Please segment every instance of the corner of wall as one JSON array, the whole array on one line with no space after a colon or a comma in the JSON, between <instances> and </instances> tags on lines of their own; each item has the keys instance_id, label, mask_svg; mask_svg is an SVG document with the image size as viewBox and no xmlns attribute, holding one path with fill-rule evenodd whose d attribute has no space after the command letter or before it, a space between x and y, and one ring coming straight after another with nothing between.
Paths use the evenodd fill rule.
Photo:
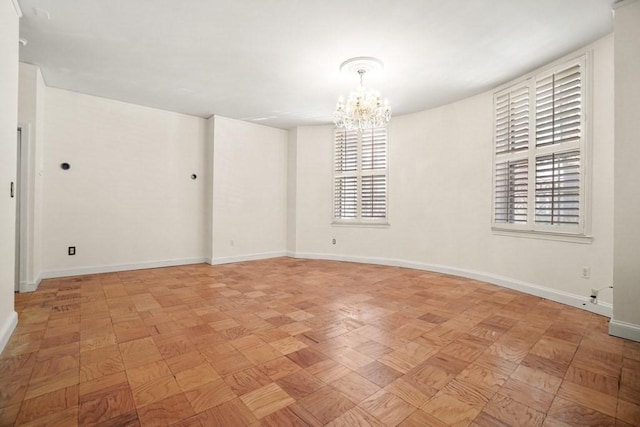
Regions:
<instances>
[{"instance_id":1,"label":"corner of wall","mask_svg":"<svg viewBox=\"0 0 640 427\"><path fill-rule=\"evenodd\" d=\"M18 317L16 312L12 311L11 313L5 321L4 324L0 325L0 353L2 353L18 323Z\"/></svg>"},{"instance_id":2,"label":"corner of wall","mask_svg":"<svg viewBox=\"0 0 640 427\"><path fill-rule=\"evenodd\" d=\"M213 197L214 161L215 126L216 116L213 115L207 119L207 172L207 195L209 199L207 205L206 219L207 223L206 232L206 241L205 254L210 265L213 257Z\"/></svg>"},{"instance_id":3,"label":"corner of wall","mask_svg":"<svg viewBox=\"0 0 640 427\"><path fill-rule=\"evenodd\" d=\"M23 137L27 144L23 146L24 163L20 166L23 174L22 182L26 184L22 192L27 201L25 212L21 213L23 225L27 228L24 232L25 240L23 246L26 252L21 261L21 277L20 292L32 291L37 288L37 279L41 273L42 227L42 182L44 131L44 103L46 86L40 68L31 64L19 62L19 79L18 120L23 132Z\"/></svg>"},{"instance_id":4,"label":"corner of wall","mask_svg":"<svg viewBox=\"0 0 640 427\"><path fill-rule=\"evenodd\" d=\"M296 210L297 196L297 148L298 128L289 129L287 148L287 207L286 211L287 215L287 224L286 228L287 236L286 241L287 245L286 249L288 253L295 253L296 249L296 228L297 214Z\"/></svg>"}]
</instances>

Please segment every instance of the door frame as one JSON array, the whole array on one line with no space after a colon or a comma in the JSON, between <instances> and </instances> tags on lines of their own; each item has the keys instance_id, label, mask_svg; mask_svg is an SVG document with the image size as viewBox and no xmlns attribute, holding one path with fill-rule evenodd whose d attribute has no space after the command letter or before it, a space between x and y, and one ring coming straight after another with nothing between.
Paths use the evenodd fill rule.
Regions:
<instances>
[{"instance_id":1,"label":"door frame","mask_svg":"<svg viewBox=\"0 0 640 427\"><path fill-rule=\"evenodd\" d=\"M29 140L30 133L28 124L18 124L16 140L17 146L16 194L16 221L15 284L15 292L23 292L27 290L27 265L28 243L28 211L29 165L29 160L30 156L29 147Z\"/></svg>"}]
</instances>

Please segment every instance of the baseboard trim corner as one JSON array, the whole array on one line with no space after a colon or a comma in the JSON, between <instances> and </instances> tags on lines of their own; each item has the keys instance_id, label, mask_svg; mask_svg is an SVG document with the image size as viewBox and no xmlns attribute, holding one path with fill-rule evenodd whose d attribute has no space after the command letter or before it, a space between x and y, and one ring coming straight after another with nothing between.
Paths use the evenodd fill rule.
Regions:
<instances>
[{"instance_id":1,"label":"baseboard trim corner","mask_svg":"<svg viewBox=\"0 0 640 427\"><path fill-rule=\"evenodd\" d=\"M616 320L612 318L609 324L609 334L618 337L628 339L633 341L640 342L640 325L630 323Z\"/></svg>"},{"instance_id":2,"label":"baseboard trim corner","mask_svg":"<svg viewBox=\"0 0 640 427\"><path fill-rule=\"evenodd\" d=\"M38 279L37 281L33 283L25 282L21 282L19 288L19 292L21 293L25 293L32 292L36 291L38 287L41 280L42 279Z\"/></svg>"},{"instance_id":3,"label":"baseboard trim corner","mask_svg":"<svg viewBox=\"0 0 640 427\"><path fill-rule=\"evenodd\" d=\"M274 252L270 252L260 253L251 254L216 258L211 258L208 263L212 265L217 265L235 263L249 261L261 260L281 257L290 256L286 251L278 251Z\"/></svg>"},{"instance_id":4,"label":"baseboard trim corner","mask_svg":"<svg viewBox=\"0 0 640 427\"><path fill-rule=\"evenodd\" d=\"M4 349L9 341L18 323L18 316L16 312L12 311L7 319L4 324L0 326L0 355Z\"/></svg>"}]
</instances>

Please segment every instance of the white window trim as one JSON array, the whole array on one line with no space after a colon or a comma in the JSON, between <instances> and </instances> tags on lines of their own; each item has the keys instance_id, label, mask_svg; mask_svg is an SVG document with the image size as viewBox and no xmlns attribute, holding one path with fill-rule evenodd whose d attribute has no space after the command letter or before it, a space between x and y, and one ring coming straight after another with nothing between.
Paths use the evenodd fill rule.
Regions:
<instances>
[{"instance_id":1,"label":"white window trim","mask_svg":"<svg viewBox=\"0 0 640 427\"><path fill-rule=\"evenodd\" d=\"M497 88L494 92L492 108L492 168L491 227L493 234L498 235L562 241L580 243L590 243L594 240L591 234L592 152L592 103L593 83L592 79L593 55L591 50L583 50L572 56L562 58L542 68ZM547 153L570 151L570 146L566 146L559 150L548 147L536 148L535 143L535 81L579 62L581 66L583 91L582 98L582 129L583 135L579 143L574 145L580 152L580 177L581 181L580 204L580 224L574 228L552 225L535 224L535 165L535 159ZM515 89L519 86L528 86L530 91L530 103L533 107L529 117L529 148L526 156L511 155L502 155L499 160L506 160L522 158L528 158L529 177L528 182L528 224L495 223L495 189L496 181L495 170L498 157L496 150L495 130L496 116L496 97L501 94Z\"/></svg>"},{"instance_id":2,"label":"white window trim","mask_svg":"<svg viewBox=\"0 0 640 427\"><path fill-rule=\"evenodd\" d=\"M331 216L332 220L331 225L337 227L376 228L388 228L390 225L390 214L389 210L390 202L390 169L389 146L390 135L389 126L385 127L386 137L385 149L386 163L386 167L384 171L386 179L386 186L385 209L386 214L385 218L373 219L361 217L361 202L360 198L361 192L361 176L363 175L361 167L362 163L362 144L361 135L358 136L357 159L358 167L355 174L358 178L357 218L340 219L335 217L335 179L338 174L336 171L336 163L335 148L336 132L341 132L343 131L335 128L333 133L332 150L332 178L331 191L332 209Z\"/></svg>"}]
</instances>

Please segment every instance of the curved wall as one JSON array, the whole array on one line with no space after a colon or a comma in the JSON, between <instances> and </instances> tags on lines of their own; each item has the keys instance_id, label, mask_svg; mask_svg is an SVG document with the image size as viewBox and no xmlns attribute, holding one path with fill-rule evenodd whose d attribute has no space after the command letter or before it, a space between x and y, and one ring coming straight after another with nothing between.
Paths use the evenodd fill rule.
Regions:
<instances>
[{"instance_id":1,"label":"curved wall","mask_svg":"<svg viewBox=\"0 0 640 427\"><path fill-rule=\"evenodd\" d=\"M591 288L600 288L612 284L613 210L613 39L609 36L584 49L592 52L592 115L591 242L581 243L494 234L490 227L492 171L492 91L442 107L409 115L394 117L389 127L389 212L390 226L385 228L336 226L331 224L332 206L332 126L304 127L296 128L296 137L290 140L290 162L295 162L295 184L295 193L290 199L290 212L295 211L295 239L290 239L289 252L292 256L358 261L407 266L451 273L480 279L610 315L611 292L603 289L598 306L587 303ZM590 267L590 279L581 279L582 267Z\"/></svg>"}]
</instances>

